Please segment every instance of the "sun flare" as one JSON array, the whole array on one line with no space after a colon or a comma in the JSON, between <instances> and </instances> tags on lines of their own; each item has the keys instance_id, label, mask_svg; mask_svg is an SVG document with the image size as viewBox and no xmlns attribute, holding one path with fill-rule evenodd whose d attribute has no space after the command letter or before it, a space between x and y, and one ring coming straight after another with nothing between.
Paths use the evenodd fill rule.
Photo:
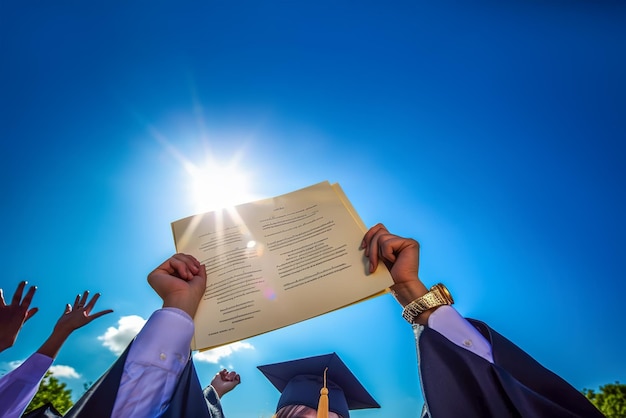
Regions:
<instances>
[{"instance_id":1,"label":"sun flare","mask_svg":"<svg viewBox=\"0 0 626 418\"><path fill-rule=\"evenodd\" d=\"M251 191L253 184L249 165L242 165L243 153L242 149L236 150L229 155L215 154L208 146L202 147L201 154L190 156L183 152L154 127L150 127L150 131L154 139L161 144L170 156L179 162L186 175L183 181L188 194L191 207L196 213L208 212L226 208L258 199Z\"/></svg>"},{"instance_id":2,"label":"sun flare","mask_svg":"<svg viewBox=\"0 0 626 418\"><path fill-rule=\"evenodd\" d=\"M200 166L187 162L185 168L190 177L190 192L194 210L201 212L205 212L233 206L239 204L244 203L253 199L250 189L250 182L248 174L232 160L226 164L210 159Z\"/></svg>"}]
</instances>

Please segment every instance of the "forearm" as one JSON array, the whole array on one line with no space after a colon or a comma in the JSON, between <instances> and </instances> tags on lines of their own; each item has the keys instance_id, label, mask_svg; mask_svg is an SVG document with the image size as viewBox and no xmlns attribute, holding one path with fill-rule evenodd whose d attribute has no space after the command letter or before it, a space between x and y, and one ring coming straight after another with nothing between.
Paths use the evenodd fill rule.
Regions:
<instances>
[{"instance_id":1,"label":"forearm","mask_svg":"<svg viewBox=\"0 0 626 418\"><path fill-rule=\"evenodd\" d=\"M71 331L62 329L55 327L52 333L48 338L41 346L36 352L47 356L53 359L56 357L62 346L65 342L71 333Z\"/></svg>"}]
</instances>

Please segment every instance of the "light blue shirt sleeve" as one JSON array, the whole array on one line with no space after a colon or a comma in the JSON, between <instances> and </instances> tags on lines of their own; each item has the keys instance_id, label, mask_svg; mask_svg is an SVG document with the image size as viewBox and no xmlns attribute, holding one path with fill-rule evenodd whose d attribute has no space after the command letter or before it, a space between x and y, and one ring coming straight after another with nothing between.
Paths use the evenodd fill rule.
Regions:
<instances>
[{"instance_id":1,"label":"light blue shirt sleeve","mask_svg":"<svg viewBox=\"0 0 626 418\"><path fill-rule=\"evenodd\" d=\"M482 334L464 318L452 307L447 305L440 307L430 314L428 321L428 326L441 334L453 343L474 353L493 363L492 348L488 340L484 338Z\"/></svg>"},{"instance_id":2,"label":"light blue shirt sleeve","mask_svg":"<svg viewBox=\"0 0 626 418\"><path fill-rule=\"evenodd\" d=\"M17 418L21 416L28 405L37 392L41 380L53 362L53 359L45 355L38 353L34 353L18 367L0 378L0 417L7 418Z\"/></svg>"},{"instance_id":3,"label":"light blue shirt sleeve","mask_svg":"<svg viewBox=\"0 0 626 418\"><path fill-rule=\"evenodd\" d=\"M160 416L167 408L179 378L189 359L190 353L190 345L194 330L194 325L190 316L182 310L174 308L164 308L154 312L135 339L128 354L112 414L112 418L152 418Z\"/></svg>"}]
</instances>

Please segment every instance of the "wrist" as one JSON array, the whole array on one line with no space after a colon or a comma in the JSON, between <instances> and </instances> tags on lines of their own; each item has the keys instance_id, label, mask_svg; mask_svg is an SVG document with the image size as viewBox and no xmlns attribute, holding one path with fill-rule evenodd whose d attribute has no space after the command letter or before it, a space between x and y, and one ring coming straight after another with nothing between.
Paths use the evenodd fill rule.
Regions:
<instances>
[{"instance_id":1,"label":"wrist","mask_svg":"<svg viewBox=\"0 0 626 418\"><path fill-rule=\"evenodd\" d=\"M163 308L176 308L181 310L188 314L193 320L198 306L198 303L191 302L188 297L178 297L174 294L163 299Z\"/></svg>"},{"instance_id":2,"label":"wrist","mask_svg":"<svg viewBox=\"0 0 626 418\"><path fill-rule=\"evenodd\" d=\"M216 394L218 398L218 399L222 400L221 399L224 394L223 391L219 389L216 385L211 384L210 386L212 387Z\"/></svg>"},{"instance_id":3,"label":"wrist","mask_svg":"<svg viewBox=\"0 0 626 418\"><path fill-rule=\"evenodd\" d=\"M65 341L68 339L69 333L59 331L55 328L52 333L48 338L37 351L39 353L47 356L54 359L57 355Z\"/></svg>"},{"instance_id":4,"label":"wrist","mask_svg":"<svg viewBox=\"0 0 626 418\"><path fill-rule=\"evenodd\" d=\"M49 338L63 339L63 340L67 339L74 330L75 329L68 328L61 325L56 325L53 330Z\"/></svg>"},{"instance_id":5,"label":"wrist","mask_svg":"<svg viewBox=\"0 0 626 418\"><path fill-rule=\"evenodd\" d=\"M412 324L427 325L429 316L437 309L441 306L454 304L454 300L448 289L442 283L438 283L430 288L428 292L418 297L411 302L405 305L402 314L403 318ZM403 296L409 296L406 292Z\"/></svg>"},{"instance_id":6,"label":"wrist","mask_svg":"<svg viewBox=\"0 0 626 418\"><path fill-rule=\"evenodd\" d=\"M436 310L440 308L440 306L438 306L425 311L420 314L416 317L415 318L412 323L424 326L428 326L428 322L429 318Z\"/></svg>"},{"instance_id":7,"label":"wrist","mask_svg":"<svg viewBox=\"0 0 626 418\"><path fill-rule=\"evenodd\" d=\"M394 297L402 307L404 307L419 298L426 294L428 290L421 281L419 279L411 281L398 283L393 285L389 288L391 292Z\"/></svg>"}]
</instances>

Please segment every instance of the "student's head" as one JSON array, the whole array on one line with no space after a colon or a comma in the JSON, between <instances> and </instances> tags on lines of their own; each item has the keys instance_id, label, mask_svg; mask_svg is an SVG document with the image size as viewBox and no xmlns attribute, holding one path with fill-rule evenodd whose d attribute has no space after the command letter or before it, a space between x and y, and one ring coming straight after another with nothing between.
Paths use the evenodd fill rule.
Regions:
<instances>
[{"instance_id":1,"label":"student's head","mask_svg":"<svg viewBox=\"0 0 626 418\"><path fill-rule=\"evenodd\" d=\"M376 408L380 407L347 367L335 353L312 357L257 367L281 393L276 410L276 418L318 418L317 411L327 411L328 418L350 418L349 410L353 409Z\"/></svg>"}]
</instances>

